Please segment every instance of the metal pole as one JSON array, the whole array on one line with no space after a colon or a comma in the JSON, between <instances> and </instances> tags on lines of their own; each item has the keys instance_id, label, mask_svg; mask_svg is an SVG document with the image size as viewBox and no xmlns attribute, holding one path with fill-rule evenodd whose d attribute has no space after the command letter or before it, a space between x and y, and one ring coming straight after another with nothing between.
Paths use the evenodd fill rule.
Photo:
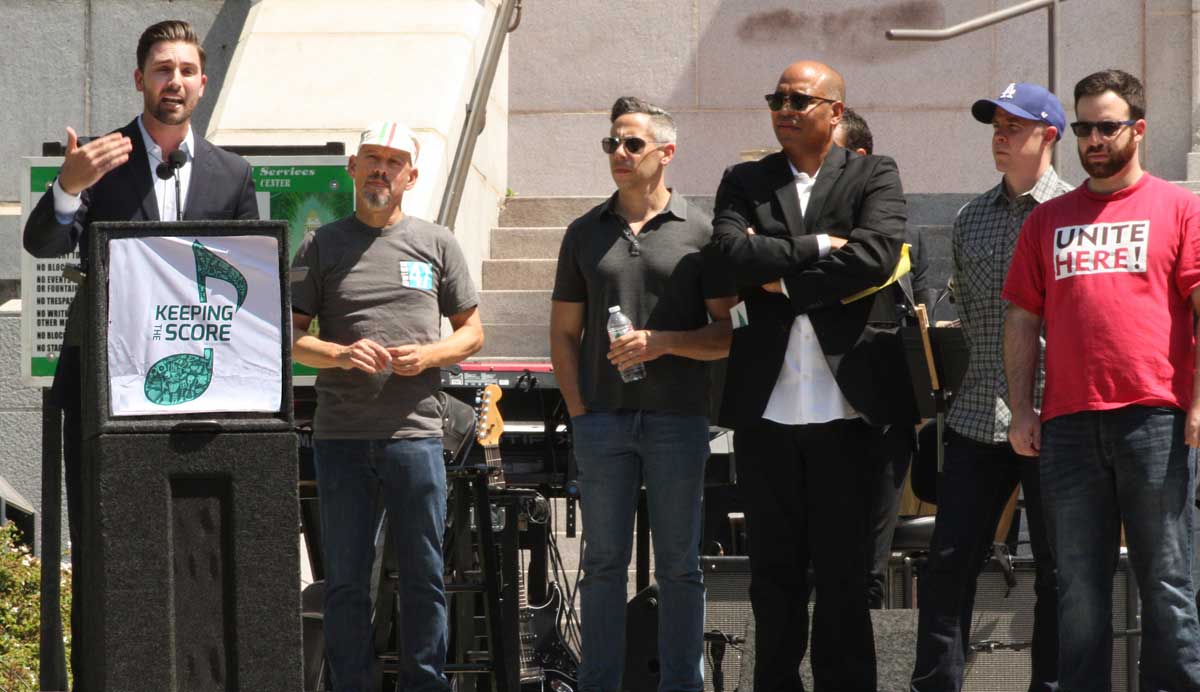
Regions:
<instances>
[{"instance_id":1,"label":"metal pole","mask_svg":"<svg viewBox=\"0 0 1200 692\"><path fill-rule=\"evenodd\" d=\"M497 11L481 63L480 68L467 108L467 113L458 143L446 187L437 218L437 223L453 229L477 139L483 127L488 99L498 63L507 34L514 25L513 14L519 7L521 0L504 0Z\"/></svg>"},{"instance_id":2,"label":"metal pole","mask_svg":"<svg viewBox=\"0 0 1200 692\"><path fill-rule=\"evenodd\" d=\"M1058 25L1057 6L1063 0L1029 0L1006 9L995 11L950 27L932 30L924 29L892 29L885 32L885 36L890 40L923 41L942 41L994 25L1025 14L1045 8L1048 13L1048 90L1057 96L1059 57ZM1052 149L1051 165L1057 169L1057 144Z\"/></svg>"},{"instance_id":3,"label":"metal pole","mask_svg":"<svg viewBox=\"0 0 1200 692\"><path fill-rule=\"evenodd\" d=\"M43 690L67 690L67 675L61 615L61 536L62 514L61 490L62 486L62 411L52 401L49 388L44 388L42 396L42 518L40 627L39 636L39 687Z\"/></svg>"},{"instance_id":4,"label":"metal pole","mask_svg":"<svg viewBox=\"0 0 1200 692\"><path fill-rule=\"evenodd\" d=\"M955 37L994 25L1002 22L1055 4L1059 0L1028 0L1028 1L1006 9L995 11L950 27L935 30L913 29L894 29L886 31L886 37L890 40L906 40L939 41Z\"/></svg>"}]
</instances>

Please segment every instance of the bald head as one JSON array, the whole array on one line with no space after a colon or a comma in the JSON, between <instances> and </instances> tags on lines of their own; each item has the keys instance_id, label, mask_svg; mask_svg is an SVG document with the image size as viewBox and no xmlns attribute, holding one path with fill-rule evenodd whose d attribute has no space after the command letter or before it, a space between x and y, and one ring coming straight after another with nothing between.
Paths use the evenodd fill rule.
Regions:
<instances>
[{"instance_id":1,"label":"bald head","mask_svg":"<svg viewBox=\"0 0 1200 692\"><path fill-rule=\"evenodd\" d=\"M802 84L809 87L803 91L812 95L839 101L845 101L845 87L843 78L836 70L820 62L804 60L796 62L788 66L781 75L779 79L779 85L789 85Z\"/></svg>"},{"instance_id":2,"label":"bald head","mask_svg":"<svg viewBox=\"0 0 1200 692\"><path fill-rule=\"evenodd\" d=\"M844 111L844 81L840 74L825 64L813 61L799 61L787 67L780 77L774 93L767 96L768 105L775 108L769 112L777 139L796 169L812 174L816 171L832 146L832 137Z\"/></svg>"}]
</instances>

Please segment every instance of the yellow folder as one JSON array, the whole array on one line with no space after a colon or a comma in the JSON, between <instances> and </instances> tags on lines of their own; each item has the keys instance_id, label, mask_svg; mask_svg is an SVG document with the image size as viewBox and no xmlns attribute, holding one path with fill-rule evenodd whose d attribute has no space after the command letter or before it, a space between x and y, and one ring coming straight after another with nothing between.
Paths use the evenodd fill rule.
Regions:
<instances>
[{"instance_id":1,"label":"yellow folder","mask_svg":"<svg viewBox=\"0 0 1200 692\"><path fill-rule=\"evenodd\" d=\"M848 304L873 294L892 284L911 270L910 249L910 244L906 243L902 247L900 257L890 277L881 285L869 288L841 300L841 304Z\"/></svg>"}]
</instances>

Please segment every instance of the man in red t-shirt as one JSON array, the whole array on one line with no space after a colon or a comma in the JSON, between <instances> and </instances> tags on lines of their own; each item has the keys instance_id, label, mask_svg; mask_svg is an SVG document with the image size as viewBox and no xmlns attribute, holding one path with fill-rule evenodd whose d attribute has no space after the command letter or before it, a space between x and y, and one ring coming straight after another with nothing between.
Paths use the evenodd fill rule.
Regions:
<instances>
[{"instance_id":1,"label":"man in red t-shirt","mask_svg":"<svg viewBox=\"0 0 1200 692\"><path fill-rule=\"evenodd\" d=\"M1002 294L1011 303L1005 321L1004 356L1012 415L1009 438L1017 453L1040 456L1042 492L1058 574L1060 636L1059 683L1070 692L1111 689L1112 618L1112 575L1117 562L1122 522L1142 602L1141 690L1200 690L1200 634L1191 576L1195 467L1189 447L1200 446L1200 411L1192 377L1196 363L1193 313L1200 306L1200 198L1141 170L1137 153L1146 130L1144 88L1138 79L1122 71L1107 70L1085 77L1075 87L1077 122L1072 124L1082 165L1090 176L1078 189L1038 206L1024 224ZM1040 419L1033 402L1033 383L1044 326L1046 382Z\"/></svg>"}]
</instances>

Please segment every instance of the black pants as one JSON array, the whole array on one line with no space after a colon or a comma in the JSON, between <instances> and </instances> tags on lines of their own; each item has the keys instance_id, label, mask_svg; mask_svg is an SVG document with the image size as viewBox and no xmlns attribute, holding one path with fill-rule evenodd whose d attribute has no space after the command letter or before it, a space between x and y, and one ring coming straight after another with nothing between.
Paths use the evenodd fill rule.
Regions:
<instances>
[{"instance_id":1,"label":"black pants","mask_svg":"<svg viewBox=\"0 0 1200 692\"><path fill-rule=\"evenodd\" d=\"M751 578L750 596L755 618L755 692L790 692L803 689L799 669L808 643L807 564L812 561L816 591L811 656L816 692L876 692L875 644L866 596L867 501L863 460L878 454L883 432L856 419L792 427L763 420L735 432L734 442L741 488L747 508Z\"/></svg>"},{"instance_id":2,"label":"black pants","mask_svg":"<svg viewBox=\"0 0 1200 692\"><path fill-rule=\"evenodd\" d=\"M986 562L1000 516L1018 481L1023 487L1030 539L1035 560L1035 587L1036 599L1031 654L1032 675L1029 685L1030 692L1048 692L1057 689L1058 644L1056 574L1048 542L1040 492L1038 460L1017 455L1008 444L981 444L948 430L943 479L940 484L936 523L928 561L919 580L919 624L916 662L912 677L913 692L956 692L961 689L966 655L969 649L977 577Z\"/></svg>"},{"instance_id":3,"label":"black pants","mask_svg":"<svg viewBox=\"0 0 1200 692\"><path fill-rule=\"evenodd\" d=\"M883 608L886 589L886 576L894 533L896 527L903 486L915 448L915 431L912 425L891 425L884 434L879 454L864 460L867 465L865 471L869 474L866 480L867 498L867 529L869 537L867 544L867 595L869 608L876 609Z\"/></svg>"},{"instance_id":4,"label":"black pants","mask_svg":"<svg viewBox=\"0 0 1200 692\"><path fill-rule=\"evenodd\" d=\"M76 346L65 346L61 351L54 383L50 393L51 399L63 412L62 447L71 561L72 566L70 627L72 643L70 659L71 674L77 691L86 686L83 663L86 658L82 641L89 603L81 594L89 579L96 578L87 573L86 544L82 530L86 520L83 504L83 448L82 425L81 362L80 348Z\"/></svg>"}]
</instances>

